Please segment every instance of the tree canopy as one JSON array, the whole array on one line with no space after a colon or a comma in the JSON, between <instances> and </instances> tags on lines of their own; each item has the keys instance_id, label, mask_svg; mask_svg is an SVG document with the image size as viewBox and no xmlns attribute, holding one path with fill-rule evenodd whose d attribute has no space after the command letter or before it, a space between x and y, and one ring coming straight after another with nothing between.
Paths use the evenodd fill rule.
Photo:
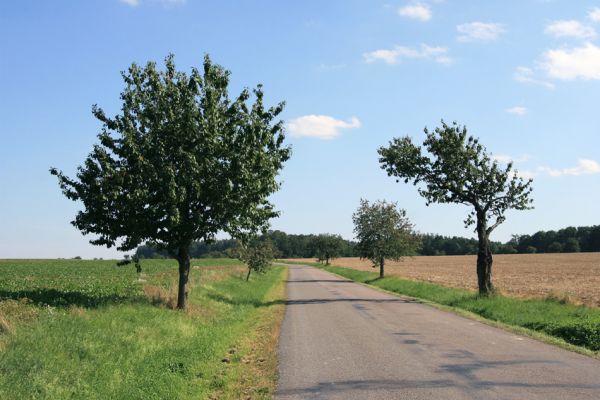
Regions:
<instances>
[{"instance_id":1,"label":"tree canopy","mask_svg":"<svg viewBox=\"0 0 600 400\"><path fill-rule=\"evenodd\" d=\"M319 262L324 261L326 265L329 265L331 259L338 258L342 253L344 246L345 242L343 238L339 235L333 234L320 234L314 237L312 245L314 250L314 254Z\"/></svg>"},{"instance_id":2,"label":"tree canopy","mask_svg":"<svg viewBox=\"0 0 600 400\"><path fill-rule=\"evenodd\" d=\"M72 223L85 234L94 234L91 243L128 251L145 242L166 251L179 262L180 278L178 308L185 308L187 276L189 272L189 247L194 240L211 241L218 231L225 231L236 237L244 237L267 227L270 219L279 215L267 198L279 188L276 177L292 150L284 144L284 124L277 119L285 103L266 108L261 84L252 90L244 89L234 98L229 98L228 87L231 73L205 56L202 71L193 67L190 74L176 70L174 59L171 54L165 60L165 68L161 71L153 61L142 67L134 63L122 75L125 85L120 97L122 101L121 112L111 119L99 106L93 106L93 114L102 124L99 140L77 172L76 178L71 178L52 167L51 173L58 176L60 187L67 198L84 204Z\"/></svg>"},{"instance_id":3,"label":"tree canopy","mask_svg":"<svg viewBox=\"0 0 600 400\"><path fill-rule=\"evenodd\" d=\"M523 180L512 168L512 162L503 168L487 151L477 138L468 135L466 126L460 126L455 122L449 125L442 121L442 126L430 131L425 127L426 138L423 143L426 154L421 147L415 145L410 137L394 138L387 147L382 147L378 150L381 166L389 175L416 185L422 182L425 185L418 188L419 194L426 199L427 205L434 203L454 203L467 205L473 208L464 222L466 226L475 224L479 242L478 257L478 280L480 293L484 294L493 291L491 278L492 254L488 236L505 220L505 212L510 209L523 210L531 208L531 189L532 180Z\"/></svg>"},{"instance_id":4,"label":"tree canopy","mask_svg":"<svg viewBox=\"0 0 600 400\"><path fill-rule=\"evenodd\" d=\"M353 214L354 230L358 242L356 247L360 257L370 260L375 266L379 266L380 272L380 277L384 277L384 266L386 260L399 260L404 256L415 254L420 240L413 231L413 226L406 216L406 210L398 208L397 203L382 201L377 201L370 204L367 200L361 199L359 209Z\"/></svg>"}]
</instances>

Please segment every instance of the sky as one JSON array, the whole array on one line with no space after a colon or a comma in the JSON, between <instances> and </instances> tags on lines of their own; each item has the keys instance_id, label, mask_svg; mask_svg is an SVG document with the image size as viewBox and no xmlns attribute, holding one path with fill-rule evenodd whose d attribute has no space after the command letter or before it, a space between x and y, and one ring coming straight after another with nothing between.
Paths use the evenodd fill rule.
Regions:
<instances>
[{"instance_id":1,"label":"sky","mask_svg":"<svg viewBox=\"0 0 600 400\"><path fill-rule=\"evenodd\" d=\"M378 164L377 148L400 136L412 136L417 144L424 139L423 128L439 126L441 119L463 123L500 162L513 161L520 175L533 178L534 210L508 212L506 222L495 231L491 239L505 241L515 234L530 234L537 231L600 224L600 1L545 0L483 1L434 0L426 1L325 0L224 1L172 0L2 1L0 7L0 258L121 257L116 250L91 245L70 223L81 205L64 198L48 170L52 165L72 176L96 142L101 125L91 114L92 104L99 104L110 116L118 112L123 84L120 73L132 63L161 62L171 52L179 69L186 71L201 65L204 53L232 72L231 95L262 82L268 105L285 100L286 141L294 150L280 175L281 189L271 199L282 216L272 221L272 228L291 233L335 233L353 239L352 215L361 199L397 201L420 232L474 237L472 228L466 229L462 222L470 210L465 206L448 204L426 206L415 187L389 178Z\"/></svg>"}]
</instances>

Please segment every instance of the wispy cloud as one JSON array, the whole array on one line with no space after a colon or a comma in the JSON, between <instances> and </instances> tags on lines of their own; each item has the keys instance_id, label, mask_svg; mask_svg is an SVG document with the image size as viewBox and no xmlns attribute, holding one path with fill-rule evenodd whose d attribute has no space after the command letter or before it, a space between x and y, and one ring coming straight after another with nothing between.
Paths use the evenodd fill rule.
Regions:
<instances>
[{"instance_id":1,"label":"wispy cloud","mask_svg":"<svg viewBox=\"0 0 600 400\"><path fill-rule=\"evenodd\" d=\"M557 37L569 37L583 39L587 39L592 38L596 36L596 32L593 28L575 20L559 20L553 22L546 26L544 32L549 35Z\"/></svg>"},{"instance_id":2,"label":"wispy cloud","mask_svg":"<svg viewBox=\"0 0 600 400\"><path fill-rule=\"evenodd\" d=\"M520 106L513 106L515 107L508 108L506 111L506 112L520 116L523 116L527 114L528 110L526 107Z\"/></svg>"},{"instance_id":3,"label":"wispy cloud","mask_svg":"<svg viewBox=\"0 0 600 400\"><path fill-rule=\"evenodd\" d=\"M312 137L320 139L332 139L341 135L341 130L354 129L359 128L361 124L358 118L353 117L346 121L336 119L330 116L322 115L306 115L292 120L287 124L287 128L293 137Z\"/></svg>"},{"instance_id":4,"label":"wispy cloud","mask_svg":"<svg viewBox=\"0 0 600 400\"><path fill-rule=\"evenodd\" d=\"M508 164L509 162L516 163L522 163L528 161L530 158L530 156L526 154L516 157L515 157L508 155L503 154L500 154L496 155L492 155L491 158L501 163Z\"/></svg>"},{"instance_id":5,"label":"wispy cloud","mask_svg":"<svg viewBox=\"0 0 600 400\"><path fill-rule=\"evenodd\" d=\"M432 13L431 9L428 5L421 3L413 3L415 4L405 6L398 9L399 15L410 18L418 20L424 22L429 21L432 17Z\"/></svg>"},{"instance_id":6,"label":"wispy cloud","mask_svg":"<svg viewBox=\"0 0 600 400\"><path fill-rule=\"evenodd\" d=\"M498 36L505 32L506 30L502 24L494 23L474 22L462 24L456 26L459 35L456 40L463 42L488 42L496 40Z\"/></svg>"},{"instance_id":7,"label":"wispy cloud","mask_svg":"<svg viewBox=\"0 0 600 400\"><path fill-rule=\"evenodd\" d=\"M542 86L548 89L554 89L555 85L553 83L537 78L536 75L532 69L527 67L519 66L516 70L514 74L514 79L519 82L529 84L535 85Z\"/></svg>"},{"instance_id":8,"label":"wispy cloud","mask_svg":"<svg viewBox=\"0 0 600 400\"><path fill-rule=\"evenodd\" d=\"M397 46L392 49L381 49L363 54L365 62L369 63L373 63L378 61L382 61L388 64L395 64L400 62L404 59L420 59L431 60L437 63L444 64L450 64L453 60L448 55L448 49L444 47L434 46L430 46L423 44L418 48L414 48L402 46Z\"/></svg>"},{"instance_id":9,"label":"wispy cloud","mask_svg":"<svg viewBox=\"0 0 600 400\"><path fill-rule=\"evenodd\" d=\"M560 169L555 169L547 167L539 167L538 170L547 174L553 177L570 176L577 176L595 174L600 174L600 163L594 160L588 159L579 159L578 163L575 167Z\"/></svg>"},{"instance_id":10,"label":"wispy cloud","mask_svg":"<svg viewBox=\"0 0 600 400\"><path fill-rule=\"evenodd\" d=\"M140 0L120 0L121 2L126 4L132 7L136 7L136 6L140 5Z\"/></svg>"},{"instance_id":11,"label":"wispy cloud","mask_svg":"<svg viewBox=\"0 0 600 400\"><path fill-rule=\"evenodd\" d=\"M573 80L577 79L590 80L596 80L600 79L600 48L591 43L587 43L581 47L567 49L554 49L546 51L543 55L542 67L550 77L563 80Z\"/></svg>"},{"instance_id":12,"label":"wispy cloud","mask_svg":"<svg viewBox=\"0 0 600 400\"><path fill-rule=\"evenodd\" d=\"M600 8L596 7L595 7L588 13L588 17L591 21L596 22L600 22Z\"/></svg>"}]
</instances>

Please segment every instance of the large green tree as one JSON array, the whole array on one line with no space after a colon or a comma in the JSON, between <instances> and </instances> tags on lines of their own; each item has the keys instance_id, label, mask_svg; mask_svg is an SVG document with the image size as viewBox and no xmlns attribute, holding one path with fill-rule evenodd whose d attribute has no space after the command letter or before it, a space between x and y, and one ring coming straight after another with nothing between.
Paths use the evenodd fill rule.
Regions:
<instances>
[{"instance_id":1,"label":"large green tree","mask_svg":"<svg viewBox=\"0 0 600 400\"><path fill-rule=\"evenodd\" d=\"M225 231L237 238L267 228L269 219L279 215L267 198L279 188L276 176L290 155L290 148L284 145L284 124L277 118L283 108L283 102L266 109L261 84L253 90L244 89L234 98L229 97L228 89L230 72L215 64L205 55L202 71L193 68L189 74L176 70L172 54L165 59L165 69L160 69L151 61L143 67L133 64L122 75L126 86L121 94L122 105L120 113L110 119L100 107L93 106L93 114L103 125L98 137L99 141L77 171L76 178L71 178L52 167L51 173L58 176L60 187L68 199L83 202L83 207L72 222L82 233L96 236L89 242L128 251L146 242L166 251L179 262L178 308L185 309L188 290L187 285L190 268L190 246L194 240L210 241L218 231Z\"/></svg>"},{"instance_id":2,"label":"large green tree","mask_svg":"<svg viewBox=\"0 0 600 400\"><path fill-rule=\"evenodd\" d=\"M367 200L361 199L359 209L353 214L354 230L358 242L356 247L360 257L372 261L374 267L379 266L380 279L384 277L385 260L399 260L404 256L413 255L416 251L420 242L413 230L413 226L407 217L405 209L400 209L396 203L383 201L377 201L370 204Z\"/></svg>"},{"instance_id":3,"label":"large green tree","mask_svg":"<svg viewBox=\"0 0 600 400\"><path fill-rule=\"evenodd\" d=\"M475 137L467 135L467 128L456 123L449 125L442 121L442 126L432 131L425 129L426 138L423 143L426 153L412 142L410 137L396 138L391 141L388 147L382 147L378 150L381 166L389 175L404 180L407 184L410 180L416 185L422 182L425 185L419 188L419 194L426 199L427 203L457 203L471 206L472 210L465 221L465 227L475 224L478 237L477 271L479 292L484 295L493 291L492 278L492 254L489 236L505 219L505 212L510 209L523 210L532 208L531 189L532 180L523 180L512 168L512 162L503 168L487 152L485 147Z\"/></svg>"}]
</instances>

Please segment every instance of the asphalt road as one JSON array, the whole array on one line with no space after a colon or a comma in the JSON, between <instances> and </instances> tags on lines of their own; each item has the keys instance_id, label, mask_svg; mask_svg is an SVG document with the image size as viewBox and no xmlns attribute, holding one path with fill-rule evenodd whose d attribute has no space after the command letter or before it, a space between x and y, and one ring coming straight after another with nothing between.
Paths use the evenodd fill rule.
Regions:
<instances>
[{"instance_id":1,"label":"asphalt road","mask_svg":"<svg viewBox=\"0 0 600 400\"><path fill-rule=\"evenodd\" d=\"M323 271L307 266L290 266L288 286L288 303L280 337L280 378L276 399L285 399L555 399L600 399L600 361L517 335L413 301L386 294L345 280Z\"/></svg>"}]
</instances>

